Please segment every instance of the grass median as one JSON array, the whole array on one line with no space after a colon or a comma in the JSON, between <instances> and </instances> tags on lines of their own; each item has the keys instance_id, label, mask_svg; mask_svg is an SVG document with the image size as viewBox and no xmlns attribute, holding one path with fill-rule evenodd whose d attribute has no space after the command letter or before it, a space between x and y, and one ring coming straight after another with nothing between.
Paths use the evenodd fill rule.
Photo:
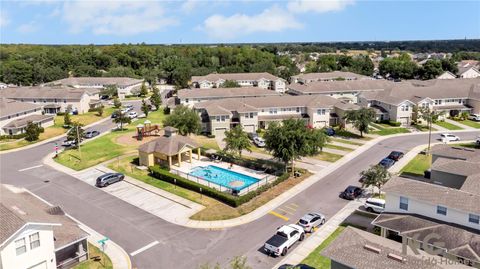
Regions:
<instances>
[{"instance_id":1,"label":"grass median","mask_svg":"<svg viewBox=\"0 0 480 269\"><path fill-rule=\"evenodd\" d=\"M429 169L430 168L432 159L431 155L419 154L413 158L410 162L401 169L401 173L403 173L418 176L422 176L424 175L424 171Z\"/></svg>"},{"instance_id":2,"label":"grass median","mask_svg":"<svg viewBox=\"0 0 480 269\"><path fill-rule=\"evenodd\" d=\"M480 129L480 122L476 122L471 120L463 120L465 121L460 121L458 122L464 125L478 129Z\"/></svg>"},{"instance_id":3,"label":"grass median","mask_svg":"<svg viewBox=\"0 0 480 269\"><path fill-rule=\"evenodd\" d=\"M72 268L75 269L113 269L113 267L112 263L110 259L106 254L102 253L100 249L89 243L88 242L89 256L89 260L86 261L79 264Z\"/></svg>"},{"instance_id":4,"label":"grass median","mask_svg":"<svg viewBox=\"0 0 480 269\"><path fill-rule=\"evenodd\" d=\"M331 260L327 257L321 255L321 251L327 247L330 243L336 239L346 227L344 226L340 226L331 234L330 234L328 238L327 238L313 251L300 263L306 265L307 265L312 267L321 269L326 268L330 268L331 266Z\"/></svg>"},{"instance_id":5,"label":"grass median","mask_svg":"<svg viewBox=\"0 0 480 269\"><path fill-rule=\"evenodd\" d=\"M445 128L449 130L461 130L464 128L461 128L461 127L448 122L443 121L439 121L434 123L435 124L441 127Z\"/></svg>"}]
</instances>

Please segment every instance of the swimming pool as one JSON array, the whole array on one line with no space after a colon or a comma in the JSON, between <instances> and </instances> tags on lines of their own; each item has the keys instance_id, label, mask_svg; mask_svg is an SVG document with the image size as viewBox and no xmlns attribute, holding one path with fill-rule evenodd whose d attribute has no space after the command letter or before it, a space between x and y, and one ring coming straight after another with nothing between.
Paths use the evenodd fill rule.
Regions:
<instances>
[{"instance_id":1,"label":"swimming pool","mask_svg":"<svg viewBox=\"0 0 480 269\"><path fill-rule=\"evenodd\" d=\"M243 174L227 169L211 165L204 166L194 167L189 174L211 182L228 188L237 190L239 191L259 181L259 179Z\"/></svg>"}]
</instances>

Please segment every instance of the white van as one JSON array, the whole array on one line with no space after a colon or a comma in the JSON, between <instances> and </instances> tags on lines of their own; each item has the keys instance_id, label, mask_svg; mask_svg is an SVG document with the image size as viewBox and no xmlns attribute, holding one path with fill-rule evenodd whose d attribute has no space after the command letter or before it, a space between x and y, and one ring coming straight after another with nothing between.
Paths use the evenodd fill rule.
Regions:
<instances>
[{"instance_id":1,"label":"white van","mask_svg":"<svg viewBox=\"0 0 480 269\"><path fill-rule=\"evenodd\" d=\"M384 211L385 207L385 201L384 199L374 198L368 198L365 203L364 205L365 209L369 212L381 213Z\"/></svg>"}]
</instances>

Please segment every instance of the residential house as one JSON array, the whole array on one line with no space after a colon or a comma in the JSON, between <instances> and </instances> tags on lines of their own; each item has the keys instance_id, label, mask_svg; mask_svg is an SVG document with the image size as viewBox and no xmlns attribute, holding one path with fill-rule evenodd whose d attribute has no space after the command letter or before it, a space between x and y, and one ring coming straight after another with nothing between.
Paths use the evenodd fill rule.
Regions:
<instances>
[{"instance_id":1,"label":"residential house","mask_svg":"<svg viewBox=\"0 0 480 269\"><path fill-rule=\"evenodd\" d=\"M476 78L480 77L480 65L479 61L471 60L463 60L465 61L461 61L457 64L458 68L458 74L459 78L465 78L467 79L472 78Z\"/></svg>"},{"instance_id":2,"label":"residential house","mask_svg":"<svg viewBox=\"0 0 480 269\"><path fill-rule=\"evenodd\" d=\"M387 237L398 240L403 237L413 240L422 241L430 235L435 234L437 239L444 244L441 255L449 259L471 266L480 266L480 173L480 151L446 146L447 145L439 145L432 148L432 155L431 178L422 180L399 177L395 177L389 180L382 189L385 193L386 204L384 212L371 223L381 228L381 235Z\"/></svg>"},{"instance_id":3,"label":"residential house","mask_svg":"<svg viewBox=\"0 0 480 269\"><path fill-rule=\"evenodd\" d=\"M296 95L326 95L348 102L357 103L359 94L363 92L374 92L381 91L393 87L393 82L382 80L374 80L366 79L364 80L331 81L324 81L326 82L319 81L309 82L305 84L295 83L290 84L287 86L289 94Z\"/></svg>"},{"instance_id":4,"label":"residential house","mask_svg":"<svg viewBox=\"0 0 480 269\"><path fill-rule=\"evenodd\" d=\"M291 81L295 83L306 84L312 82L338 81L362 80L365 79L373 79L373 78L366 76L350 72L338 71L331 71L333 72L313 73L309 73L296 75L291 77Z\"/></svg>"},{"instance_id":5,"label":"residential house","mask_svg":"<svg viewBox=\"0 0 480 269\"><path fill-rule=\"evenodd\" d=\"M414 107L428 109L436 111L442 111L445 113L440 118L457 115L464 112L471 113L478 113L480 110L480 80L474 79L468 80L442 80L420 81L409 81L391 84L393 86L382 91L375 91L361 92L359 95L359 106L377 108L382 111L381 119L400 122L404 125L409 125L415 116L421 122L421 118L414 114Z\"/></svg>"},{"instance_id":6,"label":"residential house","mask_svg":"<svg viewBox=\"0 0 480 269\"><path fill-rule=\"evenodd\" d=\"M62 79L55 81L47 83L47 85L53 84L54 85L59 85L68 86L76 88L84 88L102 89L108 86L116 86L117 88L119 98L122 99L129 95L133 95L136 91L139 92L141 86L144 81L143 79L138 79L126 77L67 77L69 78Z\"/></svg>"},{"instance_id":7,"label":"residential house","mask_svg":"<svg viewBox=\"0 0 480 269\"><path fill-rule=\"evenodd\" d=\"M273 90L277 92L282 93L286 91L286 82L284 79L280 78L265 72L263 73L215 73L209 74L205 76L192 76L191 83L193 88L207 89L212 88L220 88L223 83L228 80L235 81L242 87L257 87L265 89Z\"/></svg>"},{"instance_id":8,"label":"residential house","mask_svg":"<svg viewBox=\"0 0 480 269\"><path fill-rule=\"evenodd\" d=\"M156 139L141 145L138 150L139 154L139 164L145 166L152 166L156 164L168 166L170 168L175 160L177 164L180 168L182 161L186 161L192 162L193 151L197 149L197 157L200 158L200 145L187 136L177 135L178 129L168 126L164 128L164 135Z\"/></svg>"},{"instance_id":9,"label":"residential house","mask_svg":"<svg viewBox=\"0 0 480 269\"><path fill-rule=\"evenodd\" d=\"M59 112L64 112L68 110L72 111L76 111L80 114L88 112L89 109L97 106L99 102L98 90L86 89L78 89L63 87L33 86L35 87L20 87L8 88L0 90L0 97L11 99L22 102L37 104L41 104L45 114L55 114Z\"/></svg>"},{"instance_id":10,"label":"residential house","mask_svg":"<svg viewBox=\"0 0 480 269\"><path fill-rule=\"evenodd\" d=\"M350 226L348 226L331 242L321 252L321 254L331 259L330 268L335 269L429 269L453 268L448 264L445 264L440 257L431 255L420 249L417 255L411 248L403 249L402 244ZM454 268L467 268L469 267L456 265Z\"/></svg>"},{"instance_id":11,"label":"residential house","mask_svg":"<svg viewBox=\"0 0 480 269\"><path fill-rule=\"evenodd\" d=\"M341 101L331 97L322 95L314 96L302 95L304 96L293 96L286 95L282 96L274 96L250 98L233 98L196 103L193 108L200 113L202 121L202 130L218 136L222 136L224 132L237 125L241 125L246 132L254 132L258 129L267 128L271 122L292 118L304 120L306 124L316 128L319 128L331 125L345 124L343 117L346 111L359 108L356 105Z\"/></svg>"},{"instance_id":12,"label":"residential house","mask_svg":"<svg viewBox=\"0 0 480 269\"><path fill-rule=\"evenodd\" d=\"M82 261L88 260L88 247L87 240L88 234L79 227L77 223L65 215L62 209L57 206L51 207L46 204L23 189L19 189L8 185L1 185L0 190L2 197L0 201L0 268L6 269L15 268L34 268L57 269L70 268Z\"/></svg>"},{"instance_id":13,"label":"residential house","mask_svg":"<svg viewBox=\"0 0 480 269\"><path fill-rule=\"evenodd\" d=\"M261 88L255 87L242 87L240 88L213 88L201 90L201 91L193 89L187 89L179 90L177 94L178 103L191 107L196 103L206 101L223 99L230 98L262 97L269 96L277 96L282 94L277 92Z\"/></svg>"},{"instance_id":14,"label":"residential house","mask_svg":"<svg viewBox=\"0 0 480 269\"><path fill-rule=\"evenodd\" d=\"M2 97L0 100L0 135L15 135L19 134L24 133L26 127L28 122L32 122L41 126L42 127L46 127L50 126L54 124L54 117L51 115L42 115L43 108L42 104L25 103L11 99L7 99Z\"/></svg>"},{"instance_id":15,"label":"residential house","mask_svg":"<svg viewBox=\"0 0 480 269\"><path fill-rule=\"evenodd\" d=\"M457 76L449 71L446 71L444 72L436 78L439 79L455 79L456 77Z\"/></svg>"}]
</instances>

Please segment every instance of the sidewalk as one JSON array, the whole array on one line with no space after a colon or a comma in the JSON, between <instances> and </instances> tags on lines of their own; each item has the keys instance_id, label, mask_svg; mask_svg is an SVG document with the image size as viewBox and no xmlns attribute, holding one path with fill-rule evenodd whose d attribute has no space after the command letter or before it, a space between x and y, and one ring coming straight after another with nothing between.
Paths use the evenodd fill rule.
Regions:
<instances>
[{"instance_id":1,"label":"sidewalk","mask_svg":"<svg viewBox=\"0 0 480 269\"><path fill-rule=\"evenodd\" d=\"M323 225L315 232L303 242L298 246L288 255L272 268L279 268L281 265L286 264L296 265L299 264L313 251L338 228L341 223L357 209L362 203L357 200L350 202L343 208L338 212Z\"/></svg>"},{"instance_id":2,"label":"sidewalk","mask_svg":"<svg viewBox=\"0 0 480 269\"><path fill-rule=\"evenodd\" d=\"M114 269L131 269L132 267L130 258L126 251L121 247L114 242L110 240L106 241L105 253L110 259L112 263ZM88 241L92 244L97 247L101 250L102 248L98 241L107 237L100 234L86 225L82 223L68 214L64 215L68 217L74 221L78 224L80 228L89 234ZM54 206L52 204L40 197L26 189L23 189L28 193L50 206Z\"/></svg>"}]
</instances>

